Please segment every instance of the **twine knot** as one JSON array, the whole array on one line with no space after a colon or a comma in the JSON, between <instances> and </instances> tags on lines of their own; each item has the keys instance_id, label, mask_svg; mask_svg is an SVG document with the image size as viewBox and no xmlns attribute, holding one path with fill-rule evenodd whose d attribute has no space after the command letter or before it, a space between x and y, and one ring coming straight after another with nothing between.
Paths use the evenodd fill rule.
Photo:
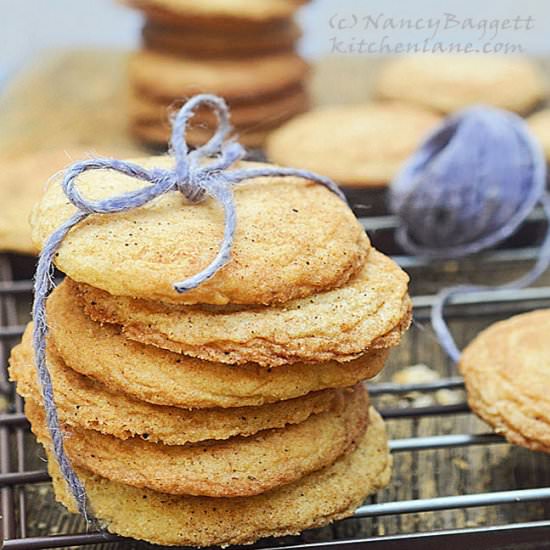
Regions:
<instances>
[{"instance_id":1,"label":"twine knot","mask_svg":"<svg viewBox=\"0 0 550 550\"><path fill-rule=\"evenodd\" d=\"M237 219L232 188L244 180L261 177L296 177L309 180L324 186L345 201L344 195L332 180L309 171L275 166L227 170L236 162L244 158L246 150L238 143L227 138L231 130L228 107L222 98L207 94L201 94L189 99L172 120L171 152L175 160L174 169L154 168L148 169L131 162L105 158L96 158L79 162L66 169L61 186L67 198L78 210L51 234L45 243L39 258L35 276L33 312L33 342L36 368L54 454L64 477L82 515L86 518L93 517L84 487L73 469L64 449L64 437L60 428L51 377L46 363L46 341L48 330L46 314L46 300L53 287L52 273L55 254L70 230L90 215L118 213L140 207L169 192L179 191L191 204L199 203L208 196L217 201L224 209L224 233L217 254L208 266L195 275L183 281L174 283L175 291L182 293L197 287L217 273L230 259ZM85 172L100 169L112 170L147 183L139 189L103 199L92 200L83 196L77 186L77 178ZM198 106L204 106L213 110L218 120L218 125L212 137L202 146L190 151L185 138L186 126Z\"/></svg>"}]
</instances>

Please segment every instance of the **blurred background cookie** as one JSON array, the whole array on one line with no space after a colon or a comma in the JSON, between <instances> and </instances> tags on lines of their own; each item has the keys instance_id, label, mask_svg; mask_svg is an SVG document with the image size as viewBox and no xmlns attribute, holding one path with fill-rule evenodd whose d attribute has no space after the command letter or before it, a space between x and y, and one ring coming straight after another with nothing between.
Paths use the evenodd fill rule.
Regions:
<instances>
[{"instance_id":1,"label":"blurred background cookie","mask_svg":"<svg viewBox=\"0 0 550 550\"><path fill-rule=\"evenodd\" d=\"M242 142L252 148L261 147L270 130L310 107L305 85L308 74L308 65L294 50L301 33L293 18L300 2L289 0L273 0L257 3L220 0L205 2L176 2L168 0L131 0L128 4L143 11L145 21L142 32L143 43L141 51L136 52L130 61L129 74L131 92L135 100L130 112L130 130L136 139L149 144L164 147L169 136L166 120L166 109L175 103L180 103L195 93L203 92L218 94L227 100L231 108L247 110L248 115L235 113L232 122ZM212 133L213 123L197 114L187 140L194 145L204 143ZM160 108L155 116L144 113L144 104Z\"/></svg>"},{"instance_id":2,"label":"blurred background cookie","mask_svg":"<svg viewBox=\"0 0 550 550\"><path fill-rule=\"evenodd\" d=\"M0 174L0 251L16 252L26 254L33 254L37 253L37 248L32 242L30 224L29 220L32 208L41 198L49 180L73 162L90 157L85 150L71 149L73 150L55 149L27 154L15 159L4 162Z\"/></svg>"},{"instance_id":3,"label":"blurred background cookie","mask_svg":"<svg viewBox=\"0 0 550 550\"><path fill-rule=\"evenodd\" d=\"M459 365L465 381L469 403L473 411L511 442L535 450L550 453L550 403L548 399L548 384L550 368L550 342L548 335L550 328L550 310L546 309L519 315L493 325L479 334L464 350Z\"/></svg>"},{"instance_id":4,"label":"blurred background cookie","mask_svg":"<svg viewBox=\"0 0 550 550\"><path fill-rule=\"evenodd\" d=\"M381 98L407 101L445 113L450 113L473 104L482 103L523 114L532 110L545 96L545 87L542 76L535 64L527 58L511 56L485 55L452 55L418 55L397 57L387 62L382 69L375 86L375 94Z\"/></svg>"},{"instance_id":5,"label":"blurred background cookie","mask_svg":"<svg viewBox=\"0 0 550 550\"><path fill-rule=\"evenodd\" d=\"M292 18L299 6L305 2L301 0L262 0L258 2L251 2L247 0L205 0L198 2L194 0L123 0L123 3L142 11L147 19L159 24L178 26L191 26L208 30L223 30L248 29L252 28L258 30L268 28L285 22Z\"/></svg>"},{"instance_id":6,"label":"blurred background cookie","mask_svg":"<svg viewBox=\"0 0 550 550\"><path fill-rule=\"evenodd\" d=\"M352 105L327 107L311 111L293 119L271 134L266 143L266 152L270 160L281 165L297 166L321 173L332 178L341 185L347 187L382 187L387 185L396 174L402 164L416 149L423 139L441 120L440 116L425 108L398 102L380 102Z\"/></svg>"}]
</instances>

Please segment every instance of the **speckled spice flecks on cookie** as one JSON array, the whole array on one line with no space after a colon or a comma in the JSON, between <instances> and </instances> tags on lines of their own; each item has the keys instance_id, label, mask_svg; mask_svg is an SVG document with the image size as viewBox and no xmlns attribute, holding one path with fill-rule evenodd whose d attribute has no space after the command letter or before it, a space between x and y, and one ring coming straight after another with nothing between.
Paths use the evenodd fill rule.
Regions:
<instances>
[{"instance_id":1,"label":"speckled spice flecks on cookie","mask_svg":"<svg viewBox=\"0 0 550 550\"><path fill-rule=\"evenodd\" d=\"M265 55L259 58L217 59L201 59L183 58L163 53L143 50L132 54L129 63L129 77L131 86L145 95L171 100L200 93L212 93L222 96L229 102L233 100L248 101L275 94L301 82L307 77L308 69L307 63L295 53Z\"/></svg>"},{"instance_id":2,"label":"speckled spice flecks on cookie","mask_svg":"<svg viewBox=\"0 0 550 550\"><path fill-rule=\"evenodd\" d=\"M132 120L129 126L129 130L135 139L142 143L154 147L159 151L166 151L168 142L171 136L171 130L168 122L155 121ZM274 130L265 128L257 130L248 127L247 129L235 130L232 134L238 141L241 145L250 149L257 149L262 148L269 134ZM198 147L205 144L214 134L213 129L197 125L189 127L186 133L186 142L193 147Z\"/></svg>"},{"instance_id":3,"label":"speckled spice flecks on cookie","mask_svg":"<svg viewBox=\"0 0 550 550\"><path fill-rule=\"evenodd\" d=\"M113 390L151 403L189 408L255 406L294 398L324 389L346 387L374 376L382 369L387 355L387 350L379 350L343 365L333 362L318 364L297 364L269 369L255 365L234 366L203 361L126 339L117 326L96 323L84 314L66 280L51 295L48 302L48 318L50 322L50 337L66 365L79 373L97 380Z\"/></svg>"},{"instance_id":4,"label":"speckled spice flecks on cookie","mask_svg":"<svg viewBox=\"0 0 550 550\"><path fill-rule=\"evenodd\" d=\"M220 57L247 56L251 57L271 53L287 52L293 50L301 34L299 26L290 20L280 25L272 26L261 26L256 29L246 30L238 33L233 33L205 30L204 27L190 26L184 29L173 26L155 24L151 22L146 23L142 31L143 42L145 49L164 52L174 55L190 55L198 57L218 56Z\"/></svg>"},{"instance_id":5,"label":"speckled spice flecks on cookie","mask_svg":"<svg viewBox=\"0 0 550 550\"><path fill-rule=\"evenodd\" d=\"M462 354L459 367L464 377L470 406L477 414L511 442L531 449L550 453L550 399L548 390L550 369L550 310L546 309L515 316L507 320L496 323L480 333L467 347Z\"/></svg>"},{"instance_id":6,"label":"speckled spice flecks on cookie","mask_svg":"<svg viewBox=\"0 0 550 550\"><path fill-rule=\"evenodd\" d=\"M410 299L407 293L408 276L389 258L373 249L362 271L343 287L285 303L278 307L227 308L172 306L149 301L114 296L86 285L69 284L80 297L87 313L95 320L122 325L124 335L135 340L206 360L232 364L256 363L268 367L301 362L321 363L328 361L347 362L373 350L395 346L410 323Z\"/></svg>"},{"instance_id":7,"label":"speckled spice flecks on cookie","mask_svg":"<svg viewBox=\"0 0 550 550\"><path fill-rule=\"evenodd\" d=\"M412 102L445 113L449 113L474 104L486 104L523 114L534 108L545 97L545 85L536 65L527 58L512 56L486 55L420 55L399 57L388 62L382 69L375 86L375 93L378 97Z\"/></svg>"},{"instance_id":8,"label":"speckled spice flecks on cookie","mask_svg":"<svg viewBox=\"0 0 550 550\"><path fill-rule=\"evenodd\" d=\"M95 513L109 531L158 544L203 546L251 543L262 537L296 534L305 529L319 527L348 516L371 494L385 487L390 480L392 459L389 453L384 424L378 413L371 408L369 415L369 427L365 435L359 440L357 449L341 458L331 466L309 475L296 482L254 497L221 498L170 496L113 482L78 469L78 474L84 483ZM54 481L55 496L71 510L75 512L75 506L52 458L49 463L49 469ZM39 440L48 447L48 441L42 434Z\"/></svg>"},{"instance_id":9,"label":"speckled spice flecks on cookie","mask_svg":"<svg viewBox=\"0 0 550 550\"><path fill-rule=\"evenodd\" d=\"M151 404L134 398L82 375L66 366L51 344L48 350L48 364L53 383L56 403L60 422L71 428L93 430L122 439L138 437L150 442L168 445L181 445L209 440L223 440L237 435L248 436L267 429L281 428L287 425L303 422L312 415L330 410L341 397L342 390L329 389L310 393L304 396L261 406L245 407L196 409L192 410ZM39 401L41 396L37 385L29 327L25 332L22 343L13 349L10 359L10 376L17 384L17 392L28 400Z\"/></svg>"},{"instance_id":10,"label":"speckled spice flecks on cookie","mask_svg":"<svg viewBox=\"0 0 550 550\"><path fill-rule=\"evenodd\" d=\"M365 390L359 385L343 393L344 399L334 409L310 417L302 423L290 425L281 429L263 431L249 437L234 437L225 441L183 446L169 446L147 442L140 439L121 440L92 430L68 429L64 443L66 451L73 464L110 480L140 488L147 488L167 494L221 497L253 496L292 482L333 463L343 454L352 450L366 429L368 421L368 398ZM44 412L41 406L31 400L26 402L25 411L35 430L44 423Z\"/></svg>"},{"instance_id":11,"label":"speckled spice flecks on cookie","mask_svg":"<svg viewBox=\"0 0 550 550\"><path fill-rule=\"evenodd\" d=\"M363 104L326 107L308 112L291 120L270 134L266 146L268 157L273 161L283 165L296 166L318 172L334 179L340 185L354 187L377 187L387 185L396 174L405 160L410 156L441 119L439 115L423 108L396 102L371 102Z\"/></svg>"},{"instance_id":12,"label":"speckled spice flecks on cookie","mask_svg":"<svg viewBox=\"0 0 550 550\"><path fill-rule=\"evenodd\" d=\"M230 262L214 276L197 288L181 294L174 291L173 283L193 275L208 265L216 254L223 234L223 210L214 200L208 198L198 204L191 204L177 191L171 192L142 207L115 214L94 214L70 231L56 254L56 266L77 281L84 282L111 293L173 303L250 304L269 304L309 295L344 284L363 264L370 245L365 232L348 207L339 197L322 186L302 179L269 177L254 179L237 186L234 191L237 219L237 225ZM50 234L75 212L57 181L51 184L32 216L33 240L41 246ZM111 170L97 170L83 173L75 182L83 195L97 199L141 188L144 183ZM171 167L174 161L167 157L154 157L136 162L148 167ZM242 162L245 167L261 165Z\"/></svg>"}]
</instances>

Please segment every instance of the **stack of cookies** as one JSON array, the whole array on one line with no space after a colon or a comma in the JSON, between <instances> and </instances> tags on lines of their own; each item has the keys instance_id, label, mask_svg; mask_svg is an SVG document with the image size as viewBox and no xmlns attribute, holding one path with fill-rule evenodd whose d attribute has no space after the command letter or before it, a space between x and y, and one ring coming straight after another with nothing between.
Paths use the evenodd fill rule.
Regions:
<instances>
[{"instance_id":1,"label":"stack of cookies","mask_svg":"<svg viewBox=\"0 0 550 550\"><path fill-rule=\"evenodd\" d=\"M294 51L300 32L293 18L300 2L293 0L265 0L253 2L219 0L185 1L161 0L127 0L128 4L143 11L145 18L142 49L132 56L129 67L131 132L140 140L150 144L165 145L170 133L166 112L179 108L190 95L203 92L216 94L225 98L232 109L231 121L243 145L260 148L268 132L294 115L307 109L309 101L305 83L309 67ZM199 111L193 119L187 139L191 144L198 145L205 142L217 122L209 111Z\"/></svg>"},{"instance_id":2,"label":"stack of cookies","mask_svg":"<svg viewBox=\"0 0 550 550\"><path fill-rule=\"evenodd\" d=\"M362 382L381 371L390 348L396 345L411 321L406 274L391 260L372 248L363 230L343 201L324 187L302 179L269 177L249 180L235 189L237 227L231 261L211 279L187 293L177 294L172 285L204 268L216 254L223 231L223 210L211 199L192 205L178 192L171 192L140 208L119 214L93 215L69 232L54 261L68 276L48 298L48 363L67 453L85 486L94 514L110 531L159 544L204 546L249 543L264 536L294 533L350 515L366 496L388 484L392 464L382 419L370 405ZM10 372L26 402L26 411L35 433L46 449L57 498L71 510L76 509L53 456L36 379L29 325L22 342L12 353ZM38 245L74 211L57 183L52 183L33 214L33 237ZM75 182L85 197L99 198L132 191L144 185L133 178L105 170L82 173ZM162 157L139 161L145 166L169 167L173 160Z\"/></svg>"}]
</instances>

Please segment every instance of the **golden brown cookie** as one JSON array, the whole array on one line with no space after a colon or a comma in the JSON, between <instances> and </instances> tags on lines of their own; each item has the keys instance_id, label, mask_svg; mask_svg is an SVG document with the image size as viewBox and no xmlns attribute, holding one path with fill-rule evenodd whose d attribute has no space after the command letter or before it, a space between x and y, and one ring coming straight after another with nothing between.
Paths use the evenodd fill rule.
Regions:
<instances>
[{"instance_id":1,"label":"golden brown cookie","mask_svg":"<svg viewBox=\"0 0 550 550\"><path fill-rule=\"evenodd\" d=\"M465 381L470 407L499 433L503 435L512 443L539 451L550 452L550 399L548 394L550 365L550 341L548 337L550 326L550 310L546 309L515 316L507 320L496 323L480 333L467 347L462 354L459 365Z\"/></svg>"},{"instance_id":2,"label":"golden brown cookie","mask_svg":"<svg viewBox=\"0 0 550 550\"><path fill-rule=\"evenodd\" d=\"M426 109L396 102L372 102L364 104L326 107L308 112L291 120L269 135L266 146L268 158L279 164L309 169L330 177L343 186L361 187L386 186L396 174L403 163L416 149L429 132L437 125L441 117Z\"/></svg>"},{"instance_id":3,"label":"golden brown cookie","mask_svg":"<svg viewBox=\"0 0 550 550\"><path fill-rule=\"evenodd\" d=\"M151 404L131 397L108 387L67 367L51 344L48 349L48 366L53 382L55 399L60 421L72 428L94 430L123 439L138 437L153 443L161 442L166 445L181 445L209 440L221 440L238 435L248 436L263 430L277 428L302 422L311 416L331 409L340 397L340 390L327 390L310 393L305 396L261 406L191 410ZM10 376L17 384L18 393L29 400L40 401L31 340L31 324L23 335L23 342L12 350L10 361Z\"/></svg>"},{"instance_id":4,"label":"golden brown cookie","mask_svg":"<svg viewBox=\"0 0 550 550\"><path fill-rule=\"evenodd\" d=\"M328 361L346 362L371 351L396 345L410 321L410 299L407 293L408 276L389 258L372 248L363 270L343 287L285 303L279 306L231 308L175 306L111 295L87 285L69 283L80 297L88 315L97 321L122 325L124 335L131 339L209 361L233 364L255 363L269 367L300 362L320 363Z\"/></svg>"},{"instance_id":5,"label":"golden brown cookie","mask_svg":"<svg viewBox=\"0 0 550 550\"><path fill-rule=\"evenodd\" d=\"M328 388L342 388L372 377L382 369L387 355L387 350L379 350L343 365L333 362L312 365L298 364L268 369L254 365L233 366L198 360L126 339L120 333L119 327L95 323L89 319L75 301L74 293L65 280L51 295L48 301L48 320L52 340L67 366L84 375L96 379L114 391L123 393L151 403L190 408L256 406L294 398Z\"/></svg>"},{"instance_id":6,"label":"golden brown cookie","mask_svg":"<svg viewBox=\"0 0 550 550\"><path fill-rule=\"evenodd\" d=\"M336 195L322 186L302 179L269 177L250 180L234 188L237 224L231 259L217 274L194 290L179 294L173 289L173 283L194 275L209 264L217 253L223 233L223 210L212 198L191 205L179 191L170 192L142 207L118 214L92 215L72 230L62 244L55 258L56 266L75 280L87 283L111 293L173 303L250 304L268 304L282 302L344 284L363 264L369 245L365 232L347 205ZM32 214L33 240L41 246L50 234L73 214L75 209L67 200L57 180L51 184ZM111 170L95 170L81 174L76 184L84 196L92 198L107 197L142 188L142 182ZM136 162L149 167L171 167L174 161L168 157L153 157ZM242 167L261 165L243 162Z\"/></svg>"},{"instance_id":7,"label":"golden brown cookie","mask_svg":"<svg viewBox=\"0 0 550 550\"><path fill-rule=\"evenodd\" d=\"M266 128L272 128L295 115L304 111L309 107L309 96L304 86L298 86L289 90L284 94L264 102L242 103L230 108L230 120L237 134L249 128L255 131ZM169 103L138 94L132 94L129 101L129 110L133 123L158 123L169 131L169 124L170 116L180 109L185 100L176 100ZM190 119L189 127L216 129L218 124L216 115L209 109L197 109L195 115Z\"/></svg>"},{"instance_id":8,"label":"golden brown cookie","mask_svg":"<svg viewBox=\"0 0 550 550\"><path fill-rule=\"evenodd\" d=\"M236 31L242 27L249 28L256 26L279 25L292 17L299 6L303 3L295 0L261 0L261 2L252 2L248 0L202 0L198 2L194 0L122 0L125 4L143 11L147 19L155 21L161 24L172 25L196 26L211 29Z\"/></svg>"},{"instance_id":9,"label":"golden brown cookie","mask_svg":"<svg viewBox=\"0 0 550 550\"><path fill-rule=\"evenodd\" d=\"M539 70L531 61L523 57L491 55L417 55L398 57L390 61L383 67L375 87L375 94L382 98L412 102L445 113L450 113L470 105L482 103L524 114L529 111L545 97L545 87Z\"/></svg>"},{"instance_id":10,"label":"golden brown cookie","mask_svg":"<svg viewBox=\"0 0 550 550\"><path fill-rule=\"evenodd\" d=\"M530 116L527 121L531 131L540 144L549 163L550 161L550 109L545 109Z\"/></svg>"},{"instance_id":11,"label":"golden brown cookie","mask_svg":"<svg viewBox=\"0 0 550 550\"><path fill-rule=\"evenodd\" d=\"M129 130L133 137L141 143L154 147L157 151L164 152L168 150L168 144L171 137L172 130L168 121L162 122L138 120L133 120L129 126ZM241 145L249 149L257 149L262 147L270 133L274 129L252 129L248 128L244 130L233 131L231 136L236 138ZM189 145L196 147L204 144L212 137L213 133L212 129L195 125L187 128L186 135L186 140Z\"/></svg>"},{"instance_id":12,"label":"golden brown cookie","mask_svg":"<svg viewBox=\"0 0 550 550\"><path fill-rule=\"evenodd\" d=\"M217 498L164 495L150 490L138 489L89 474L84 470L78 468L78 473L84 484L95 514L110 532L165 545L185 545L202 546L252 543L261 537L296 534L305 529L326 525L338 519L350 516L368 495L385 487L390 480L392 463L383 422L379 415L371 408L369 416L369 427L365 435L359 440L357 449L345 455L332 465L307 476L296 482L254 497ZM55 496L71 511L76 511L75 504L67 489L49 450L48 439L39 433L39 440L44 444L50 456L49 469L54 481Z\"/></svg>"},{"instance_id":13,"label":"golden brown cookie","mask_svg":"<svg viewBox=\"0 0 550 550\"><path fill-rule=\"evenodd\" d=\"M157 52L141 50L130 57L129 76L132 87L147 96L171 100L190 96L199 93L213 93L221 96L230 102L254 100L264 96L271 96L281 93L303 81L308 71L307 63L294 53L267 55L260 58L218 59L201 59L183 58Z\"/></svg>"},{"instance_id":14,"label":"golden brown cookie","mask_svg":"<svg viewBox=\"0 0 550 550\"><path fill-rule=\"evenodd\" d=\"M210 56L227 57L263 55L267 53L274 53L287 52L293 49L301 35L301 31L297 24L291 21L284 21L282 25L270 26L263 26L242 32L222 32L189 26L185 28L156 24L149 21L145 25L142 31L143 42L146 49L180 55L196 57L206 57Z\"/></svg>"},{"instance_id":15,"label":"golden brown cookie","mask_svg":"<svg viewBox=\"0 0 550 550\"><path fill-rule=\"evenodd\" d=\"M264 431L248 437L235 437L224 441L184 446L156 444L134 438L123 440L92 430L68 429L64 444L65 451L74 465L110 480L140 488L146 488L168 494L220 497L253 496L295 481L334 462L343 454L353 449L357 441L365 432L368 421L368 398L365 390L360 385L343 393L344 399L332 410L311 416L303 422L280 429ZM44 425L45 417L42 406L30 400L26 402L25 411L35 431L38 425Z\"/></svg>"}]
</instances>

